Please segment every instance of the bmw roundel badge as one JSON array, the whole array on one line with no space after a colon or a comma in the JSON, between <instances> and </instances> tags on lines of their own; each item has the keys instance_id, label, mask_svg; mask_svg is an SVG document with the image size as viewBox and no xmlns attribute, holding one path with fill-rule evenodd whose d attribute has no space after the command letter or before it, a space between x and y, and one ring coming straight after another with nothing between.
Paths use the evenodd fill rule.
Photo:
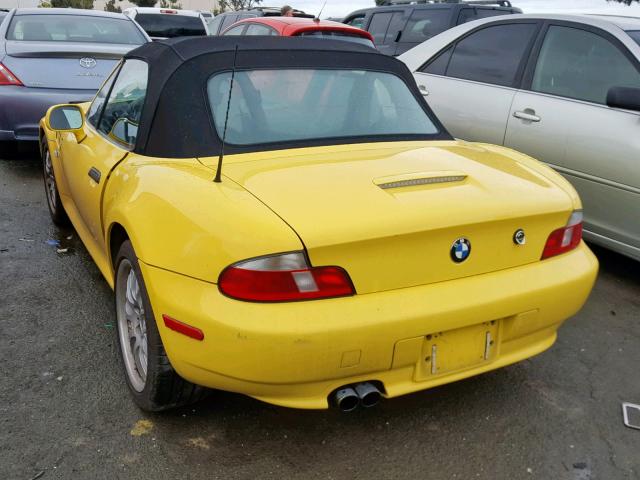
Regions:
<instances>
[{"instance_id":1,"label":"bmw roundel badge","mask_svg":"<svg viewBox=\"0 0 640 480\"><path fill-rule=\"evenodd\" d=\"M461 263L468 259L470 255L471 251L471 244L469 240L463 237L456 240L453 244L450 253L452 260L457 263Z\"/></svg>"}]
</instances>

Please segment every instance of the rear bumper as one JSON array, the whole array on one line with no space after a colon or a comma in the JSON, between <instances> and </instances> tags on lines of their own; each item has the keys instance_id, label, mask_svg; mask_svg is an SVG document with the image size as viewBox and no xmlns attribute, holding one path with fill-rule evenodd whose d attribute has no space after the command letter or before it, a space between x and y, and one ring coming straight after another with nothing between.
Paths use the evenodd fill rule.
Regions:
<instances>
[{"instance_id":1,"label":"rear bumper","mask_svg":"<svg viewBox=\"0 0 640 480\"><path fill-rule=\"evenodd\" d=\"M380 381L386 397L394 397L462 379L520 361L543 351L554 343L559 326L582 307L592 289L597 273L597 261L584 242L578 249L562 256L522 267L447 282L338 299L284 304L258 304L235 301L220 294L215 285L142 264L142 270L165 348L172 364L180 375L197 384L246 394L271 403L296 408L328 408L328 395L339 387L363 381ZM443 372L432 373L425 365L425 344L427 335L474 329L478 325L496 320L496 346L490 358ZM162 320L163 313L202 329L205 340L199 342L167 329ZM450 359L469 346L471 339L463 335L460 351L450 350Z\"/></svg>"},{"instance_id":2,"label":"rear bumper","mask_svg":"<svg viewBox=\"0 0 640 480\"><path fill-rule=\"evenodd\" d=\"M96 90L76 90L35 88L16 86L0 86L0 141L38 141L38 125L40 120L45 114L48 108L57 104L91 100L95 94Z\"/></svg>"}]
</instances>

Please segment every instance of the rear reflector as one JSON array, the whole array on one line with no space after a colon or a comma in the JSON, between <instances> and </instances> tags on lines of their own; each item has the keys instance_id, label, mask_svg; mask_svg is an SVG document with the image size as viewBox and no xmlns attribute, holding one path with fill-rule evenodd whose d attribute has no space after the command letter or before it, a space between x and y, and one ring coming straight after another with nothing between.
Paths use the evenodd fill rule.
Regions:
<instances>
[{"instance_id":1,"label":"rear reflector","mask_svg":"<svg viewBox=\"0 0 640 480\"><path fill-rule=\"evenodd\" d=\"M167 315L163 314L163 318L165 326L170 329L194 339L201 341L204 339L204 333L199 329L177 320Z\"/></svg>"},{"instance_id":2,"label":"rear reflector","mask_svg":"<svg viewBox=\"0 0 640 480\"><path fill-rule=\"evenodd\" d=\"M567 225L560 229L553 231L550 235L547 241L542 255L542 259L546 259L552 257L565 253L574 249L579 245L582 239L583 225L583 216L582 211L575 211L571 216Z\"/></svg>"},{"instance_id":3,"label":"rear reflector","mask_svg":"<svg viewBox=\"0 0 640 480\"><path fill-rule=\"evenodd\" d=\"M0 62L0 85L10 85L21 86L23 85L21 81L6 67Z\"/></svg>"},{"instance_id":4,"label":"rear reflector","mask_svg":"<svg viewBox=\"0 0 640 480\"><path fill-rule=\"evenodd\" d=\"M313 267L308 266L305 256L301 251L295 253L276 255L249 260L235 264L227 268L221 273L218 284L222 293L234 299L258 302L283 302L341 297L355 295L355 289L346 271L340 267L335 266Z\"/></svg>"}]
</instances>

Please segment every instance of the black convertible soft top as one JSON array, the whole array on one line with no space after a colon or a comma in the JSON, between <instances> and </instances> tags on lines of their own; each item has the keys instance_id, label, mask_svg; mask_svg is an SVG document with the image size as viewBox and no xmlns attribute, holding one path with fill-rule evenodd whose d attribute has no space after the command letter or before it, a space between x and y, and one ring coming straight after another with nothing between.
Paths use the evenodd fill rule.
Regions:
<instances>
[{"instance_id":1,"label":"black convertible soft top","mask_svg":"<svg viewBox=\"0 0 640 480\"><path fill-rule=\"evenodd\" d=\"M236 70L292 68L322 68L368 70L393 73L403 80L440 131L435 135L401 135L295 141L265 146L249 146L225 145L225 152L231 154L261 150L381 141L452 139L429 108L419 91L410 72L403 63L393 58L379 53L373 48L351 42L290 37L267 37L236 36L232 37L184 37L148 43L129 52L124 58L144 60L149 66L148 86L134 152L152 157L186 158L216 156L220 153L222 143L214 126L206 91L207 82L215 73L232 70L237 47Z\"/></svg>"}]
</instances>

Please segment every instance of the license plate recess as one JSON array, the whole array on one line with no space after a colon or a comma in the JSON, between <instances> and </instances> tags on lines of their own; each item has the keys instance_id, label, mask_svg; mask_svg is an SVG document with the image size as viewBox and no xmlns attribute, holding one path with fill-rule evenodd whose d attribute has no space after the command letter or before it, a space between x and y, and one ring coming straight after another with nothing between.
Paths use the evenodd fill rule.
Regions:
<instances>
[{"instance_id":1,"label":"license plate recess","mask_svg":"<svg viewBox=\"0 0 640 480\"><path fill-rule=\"evenodd\" d=\"M458 329L425 335L422 347L422 359L416 372L417 380L424 380L441 375L448 374L476 367L484 363L490 362L498 355L500 335L500 321L494 320Z\"/></svg>"}]
</instances>

